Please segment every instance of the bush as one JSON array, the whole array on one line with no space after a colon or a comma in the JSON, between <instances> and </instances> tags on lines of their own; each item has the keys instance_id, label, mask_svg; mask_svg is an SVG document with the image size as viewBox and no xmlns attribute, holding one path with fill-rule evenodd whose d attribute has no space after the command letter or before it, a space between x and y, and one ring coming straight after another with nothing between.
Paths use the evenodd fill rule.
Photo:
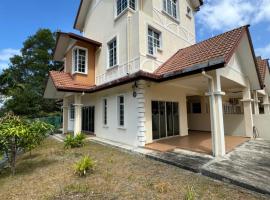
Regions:
<instances>
[{"instance_id":1,"label":"bush","mask_svg":"<svg viewBox=\"0 0 270 200\"><path fill-rule=\"evenodd\" d=\"M76 174L80 176L85 176L87 173L88 172L93 170L95 164L93 160L88 156L84 156L80 161L76 163L74 167L75 171L75 175Z\"/></svg>"},{"instance_id":2,"label":"bush","mask_svg":"<svg viewBox=\"0 0 270 200\"><path fill-rule=\"evenodd\" d=\"M195 192L193 187L191 186L192 187L188 186L187 191L185 196L185 200L195 200Z\"/></svg>"},{"instance_id":3,"label":"bush","mask_svg":"<svg viewBox=\"0 0 270 200\"><path fill-rule=\"evenodd\" d=\"M30 151L39 145L44 138L47 132L52 129L52 126L45 123L36 122L32 123L17 116L11 113L5 113L4 117L0 118L0 154L4 154L7 158L13 174L15 174L16 161L18 153L26 150Z\"/></svg>"},{"instance_id":4,"label":"bush","mask_svg":"<svg viewBox=\"0 0 270 200\"><path fill-rule=\"evenodd\" d=\"M85 136L85 135L81 133L75 136L75 137L69 134L70 135L67 135L64 141L64 144L65 148L78 148L83 146L84 145L84 141L86 137Z\"/></svg>"}]
</instances>

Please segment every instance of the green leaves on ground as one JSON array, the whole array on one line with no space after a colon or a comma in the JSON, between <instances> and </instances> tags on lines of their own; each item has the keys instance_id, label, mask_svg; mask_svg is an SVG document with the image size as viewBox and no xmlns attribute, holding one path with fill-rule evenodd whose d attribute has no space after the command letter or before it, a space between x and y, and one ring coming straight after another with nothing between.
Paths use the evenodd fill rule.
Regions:
<instances>
[{"instance_id":1,"label":"green leaves on ground","mask_svg":"<svg viewBox=\"0 0 270 200\"><path fill-rule=\"evenodd\" d=\"M17 156L19 152L26 151L31 151L41 143L46 136L47 132L53 130L52 126L43 122L38 121L32 122L26 120L22 118L11 113L7 113L4 117L0 118L0 150L1 154L5 154L6 155L13 174L15 174L15 169Z\"/></svg>"}]
</instances>

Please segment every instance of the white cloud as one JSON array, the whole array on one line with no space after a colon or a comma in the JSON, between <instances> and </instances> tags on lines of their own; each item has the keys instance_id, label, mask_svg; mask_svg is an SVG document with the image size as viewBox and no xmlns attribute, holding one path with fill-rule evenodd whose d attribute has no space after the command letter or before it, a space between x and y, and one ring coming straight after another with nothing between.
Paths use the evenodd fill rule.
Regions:
<instances>
[{"instance_id":1,"label":"white cloud","mask_svg":"<svg viewBox=\"0 0 270 200\"><path fill-rule=\"evenodd\" d=\"M9 48L5 49L0 50L0 71L8 67L9 61L10 58L15 55L19 55L20 54L20 50L16 49Z\"/></svg>"},{"instance_id":2,"label":"white cloud","mask_svg":"<svg viewBox=\"0 0 270 200\"><path fill-rule=\"evenodd\" d=\"M264 47L258 48L255 50L257 55L262 56L262 58L270 58L270 44L269 44Z\"/></svg>"},{"instance_id":3,"label":"white cloud","mask_svg":"<svg viewBox=\"0 0 270 200\"><path fill-rule=\"evenodd\" d=\"M198 19L199 23L205 26L209 29L218 31L222 31L225 29L231 29L242 25L249 24L254 24L259 23L263 21L270 21L270 0L206 0L204 5L198 14Z\"/></svg>"}]
</instances>

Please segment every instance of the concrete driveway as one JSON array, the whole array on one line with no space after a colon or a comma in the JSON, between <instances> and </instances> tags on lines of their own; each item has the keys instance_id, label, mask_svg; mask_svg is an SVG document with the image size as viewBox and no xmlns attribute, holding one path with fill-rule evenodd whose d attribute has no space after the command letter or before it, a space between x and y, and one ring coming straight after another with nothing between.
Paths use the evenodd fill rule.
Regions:
<instances>
[{"instance_id":1,"label":"concrete driveway","mask_svg":"<svg viewBox=\"0 0 270 200\"><path fill-rule=\"evenodd\" d=\"M226 155L223 159L219 160L215 159L211 161L204 165L201 169L201 174L217 179L230 182L237 185L249 189L262 193L266 194L270 194L270 141L262 140L251 140L238 147L233 151Z\"/></svg>"}]
</instances>

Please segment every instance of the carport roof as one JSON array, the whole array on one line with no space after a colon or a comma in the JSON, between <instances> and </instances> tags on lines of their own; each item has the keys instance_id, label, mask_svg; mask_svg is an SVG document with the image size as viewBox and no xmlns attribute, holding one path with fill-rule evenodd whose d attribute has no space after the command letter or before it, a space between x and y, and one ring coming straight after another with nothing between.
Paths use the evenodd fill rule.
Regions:
<instances>
[{"instance_id":1,"label":"carport roof","mask_svg":"<svg viewBox=\"0 0 270 200\"><path fill-rule=\"evenodd\" d=\"M216 36L186 48L181 49L178 51L169 59L161 66L157 69L154 73L158 75L161 75L188 68L194 65L207 62L207 61L222 58L224 59L225 63L229 61L234 52L238 45L244 33L248 30L248 26L243 26L241 27L222 34Z\"/></svg>"}]
</instances>

